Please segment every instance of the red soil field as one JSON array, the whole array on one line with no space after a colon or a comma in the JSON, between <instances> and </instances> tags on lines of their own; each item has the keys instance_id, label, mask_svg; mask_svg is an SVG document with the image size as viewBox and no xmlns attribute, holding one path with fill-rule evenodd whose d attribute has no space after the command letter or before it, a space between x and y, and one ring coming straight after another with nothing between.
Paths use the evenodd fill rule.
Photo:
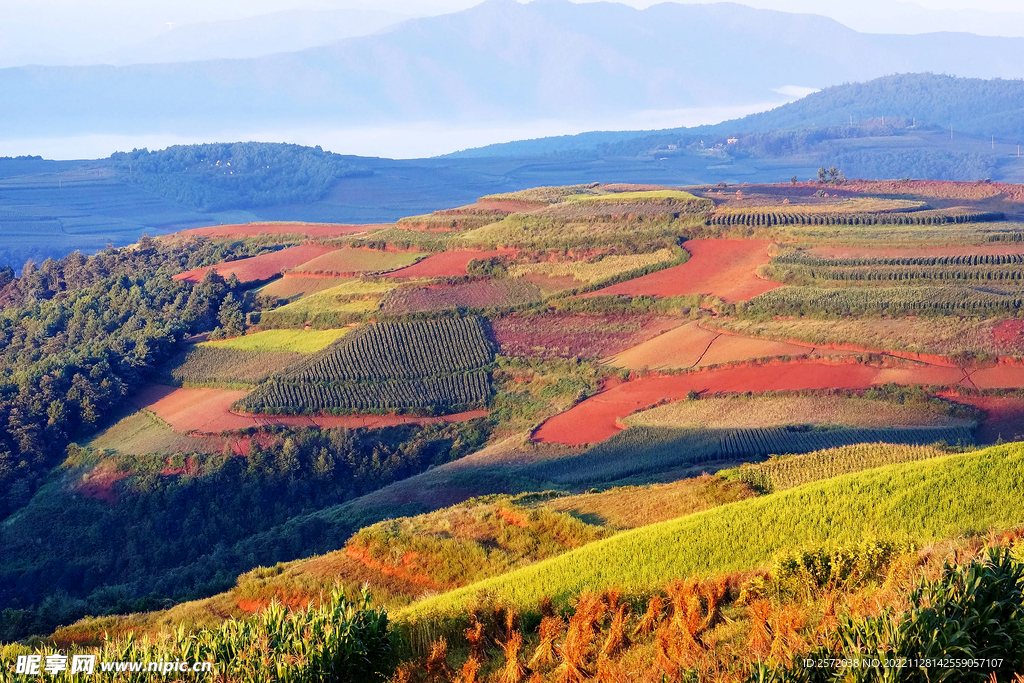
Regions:
<instances>
[{"instance_id":1,"label":"red soil field","mask_svg":"<svg viewBox=\"0 0 1024 683\"><path fill-rule=\"evenodd\" d=\"M644 295L665 297L692 294L713 295L727 302L744 301L783 285L758 278L756 269L770 261L768 250L771 242L766 240L724 239L699 239L685 242L683 246L692 256L686 263L589 293L583 296L598 296L615 295L638 296Z\"/></svg>"},{"instance_id":2,"label":"red soil field","mask_svg":"<svg viewBox=\"0 0 1024 683\"><path fill-rule=\"evenodd\" d=\"M1024 320L1015 319L1011 319L1000 322L992 328L992 334L995 341L1004 348L1017 348L1024 339Z\"/></svg>"},{"instance_id":3,"label":"red soil field","mask_svg":"<svg viewBox=\"0 0 1024 683\"><path fill-rule=\"evenodd\" d=\"M260 282L279 276L283 270L294 268L324 254L334 251L335 247L316 244L303 244L254 257L191 270L174 276L174 280L183 280L191 282L200 282L210 268L215 269L217 273L226 278L233 274L243 283Z\"/></svg>"},{"instance_id":4,"label":"red soil field","mask_svg":"<svg viewBox=\"0 0 1024 683\"><path fill-rule=\"evenodd\" d=\"M760 358L807 355L815 351L815 347L798 345L724 333L700 327L697 322L689 322L666 333L622 352L603 361L611 365L637 370L645 367L653 370L662 369L681 369L717 365Z\"/></svg>"},{"instance_id":5,"label":"red soil field","mask_svg":"<svg viewBox=\"0 0 1024 683\"><path fill-rule=\"evenodd\" d=\"M1024 244L1005 244L1001 245L939 245L907 247L840 246L836 245L819 246L807 249L806 253L824 258L834 259L847 258L899 258L943 256L997 255L1024 254Z\"/></svg>"},{"instance_id":6,"label":"red soil field","mask_svg":"<svg viewBox=\"0 0 1024 683\"><path fill-rule=\"evenodd\" d=\"M443 416L425 417L406 415L346 415L342 416L270 415L239 414L231 411L230 406L249 392L244 391L210 388L178 388L154 384L146 387L135 397L135 405L150 410L170 425L174 431L185 434L194 432L208 434L265 426L375 428L408 424L427 424L463 421L488 415L485 409Z\"/></svg>"},{"instance_id":7,"label":"red soil field","mask_svg":"<svg viewBox=\"0 0 1024 683\"><path fill-rule=\"evenodd\" d=\"M980 396L962 396L954 392L944 392L941 396L955 402L973 406L984 411L986 415L975 435L980 443L994 443L1001 438L1005 441L1013 441L1024 439L1024 398L1012 397Z\"/></svg>"},{"instance_id":8,"label":"red soil field","mask_svg":"<svg viewBox=\"0 0 1024 683\"><path fill-rule=\"evenodd\" d=\"M618 432L617 420L663 401L681 400L690 391L714 393L719 392L732 393L824 389L828 388L861 389L888 383L947 386L960 384L964 379L964 372L958 369L914 364L903 367L880 367L851 362L832 362L821 360L778 362L760 365L732 366L677 375L654 375L619 384L603 391L543 423L533 435L537 441L570 445L580 445L602 441Z\"/></svg>"},{"instance_id":9,"label":"red soil field","mask_svg":"<svg viewBox=\"0 0 1024 683\"><path fill-rule=\"evenodd\" d=\"M332 237L364 232L390 227L390 224L364 224L360 225L281 222L271 222L269 223L257 223L211 226L181 231L173 235L189 236L224 237L224 238L253 236L261 234L272 235L282 235L301 234L311 237Z\"/></svg>"},{"instance_id":10,"label":"red soil field","mask_svg":"<svg viewBox=\"0 0 1024 683\"><path fill-rule=\"evenodd\" d=\"M680 321L675 318L665 318L645 315L609 314L569 314L547 313L533 316L513 314L491 321L492 331L503 355L525 357L564 358L601 358L634 346L659 335L679 325Z\"/></svg>"},{"instance_id":11,"label":"red soil field","mask_svg":"<svg viewBox=\"0 0 1024 683\"><path fill-rule=\"evenodd\" d=\"M923 180L901 181L892 180L880 181L861 181L843 183L842 189L847 192L859 192L871 194L909 194L939 198L980 200L1001 194L1010 201L1024 201L1024 185L1012 184Z\"/></svg>"},{"instance_id":12,"label":"red soil field","mask_svg":"<svg viewBox=\"0 0 1024 683\"><path fill-rule=\"evenodd\" d=\"M97 499L112 505L116 504L117 497L113 490L113 486L116 482L129 476L129 472L119 472L112 462L105 462L98 465L89 472L82 481L74 486L74 492L87 498Z\"/></svg>"},{"instance_id":13,"label":"red soil field","mask_svg":"<svg viewBox=\"0 0 1024 683\"><path fill-rule=\"evenodd\" d=\"M471 208L474 206L479 209L501 211L511 213L527 211L548 206L543 202L536 202L516 200L492 200L480 199L475 205L471 205L466 208Z\"/></svg>"},{"instance_id":14,"label":"red soil field","mask_svg":"<svg viewBox=\"0 0 1024 683\"><path fill-rule=\"evenodd\" d=\"M516 254L515 250L500 250L494 251L472 250L458 250L444 252L430 256L411 266L387 273L386 277L403 278L462 277L466 275L469 261L502 256L510 256Z\"/></svg>"}]
</instances>

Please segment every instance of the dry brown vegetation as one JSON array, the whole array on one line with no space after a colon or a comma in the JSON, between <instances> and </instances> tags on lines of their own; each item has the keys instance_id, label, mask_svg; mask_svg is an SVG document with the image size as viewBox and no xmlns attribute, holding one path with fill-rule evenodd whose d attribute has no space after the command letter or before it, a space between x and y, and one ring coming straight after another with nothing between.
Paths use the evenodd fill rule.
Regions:
<instances>
[{"instance_id":1,"label":"dry brown vegetation","mask_svg":"<svg viewBox=\"0 0 1024 683\"><path fill-rule=\"evenodd\" d=\"M467 635L434 633L427 642L419 625L407 625L413 650L400 681L458 681L464 678L431 676L428 668L438 669L437 652L442 642L447 670L458 670L461 662L472 660L473 680L485 683L512 681L539 683L625 682L662 683L696 679L724 683L747 682L758 667L789 667L812 648L834 644L842 620L902 614L908 607L909 592L923 580L938 581L947 565L963 566L980 557L986 545L1020 548L1020 530L934 543L917 551L897 543L872 539L842 546L811 546L779 553L771 564L750 572L675 579L656 593L622 593L614 588L601 593L582 593L561 609L552 610L550 601L544 603L540 620L523 618L511 608L485 600L469 607ZM482 647L489 633L497 647Z\"/></svg>"}]
</instances>

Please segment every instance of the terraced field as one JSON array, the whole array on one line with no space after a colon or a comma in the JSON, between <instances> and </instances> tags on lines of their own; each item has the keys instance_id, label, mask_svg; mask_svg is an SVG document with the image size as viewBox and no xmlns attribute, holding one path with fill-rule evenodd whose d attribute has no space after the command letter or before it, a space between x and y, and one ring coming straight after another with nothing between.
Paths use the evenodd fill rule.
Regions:
<instances>
[{"instance_id":1,"label":"terraced field","mask_svg":"<svg viewBox=\"0 0 1024 683\"><path fill-rule=\"evenodd\" d=\"M437 321L404 323L382 323L368 326L351 333L297 367L262 385L238 404L246 411L262 413L347 412L405 412L419 410L450 412L481 407L490 395L490 375L484 368L493 360L493 351L481 321L475 317Z\"/></svg>"}]
</instances>

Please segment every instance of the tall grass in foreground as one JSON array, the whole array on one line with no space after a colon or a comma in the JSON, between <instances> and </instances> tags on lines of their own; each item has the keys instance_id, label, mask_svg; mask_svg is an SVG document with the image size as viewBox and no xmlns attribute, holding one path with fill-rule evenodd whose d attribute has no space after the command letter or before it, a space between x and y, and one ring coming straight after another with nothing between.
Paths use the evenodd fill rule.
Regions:
<instances>
[{"instance_id":1,"label":"tall grass in foreground","mask_svg":"<svg viewBox=\"0 0 1024 683\"><path fill-rule=\"evenodd\" d=\"M1024 567L1019 558L1019 529L984 549L976 538L965 541L947 541L920 552L889 542L867 541L839 546L810 548L755 574L678 578L658 588L647 598L611 590L581 594L568 608L556 610L546 603L540 620L494 602L473 605L465 618L470 627L424 643L400 665L393 682L524 683L615 683L841 683L1024 682L1018 673L1024 660ZM799 583L807 590L790 590Z\"/></svg>"},{"instance_id":2,"label":"tall grass in foreground","mask_svg":"<svg viewBox=\"0 0 1024 683\"><path fill-rule=\"evenodd\" d=\"M360 603L347 600L342 590L337 589L321 608L294 611L275 603L258 615L244 620L229 620L217 627L188 634L182 628L155 638L109 640L99 647L60 652L68 657L68 670L44 678L48 681L116 681L120 683L149 683L156 679L183 681L229 681L233 683L261 683L272 680L284 683L306 683L334 681L369 683L382 680L389 674L393 662L387 613L369 608L369 596L365 593ZM100 662L213 662L212 673L177 673L169 677L147 672L102 672ZM16 656L33 653L27 646L11 645L0 651L0 680L40 680L37 676L18 675L13 673ZM70 674L74 654L96 654L95 675ZM44 655L55 653L46 649L35 652Z\"/></svg>"},{"instance_id":3,"label":"tall grass in foreground","mask_svg":"<svg viewBox=\"0 0 1024 683\"><path fill-rule=\"evenodd\" d=\"M675 577L745 570L766 562L778 549L807 542L851 542L871 533L923 542L991 528L1006 527L1024 523L1024 445L1008 445L977 452L889 466L809 484L760 498L741 501L679 519L623 533L552 559L424 601L400 615L410 621L462 610L483 592L507 600L509 604L534 609L544 595L562 601L582 592L616 586L628 590L658 587Z\"/></svg>"}]
</instances>

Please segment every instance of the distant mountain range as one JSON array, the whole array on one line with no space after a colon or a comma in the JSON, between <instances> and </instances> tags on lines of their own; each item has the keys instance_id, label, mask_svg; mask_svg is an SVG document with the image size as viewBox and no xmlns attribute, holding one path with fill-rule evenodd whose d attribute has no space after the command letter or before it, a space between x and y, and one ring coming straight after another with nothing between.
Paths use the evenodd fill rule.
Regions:
<instances>
[{"instance_id":1,"label":"distant mountain range","mask_svg":"<svg viewBox=\"0 0 1024 683\"><path fill-rule=\"evenodd\" d=\"M406 15L368 9L340 9L336 10L289 10L240 19L202 22L177 26L172 24L161 34L91 57L95 63L119 65L184 62L221 59L241 59L258 57L276 53L292 52L333 43L346 38L370 34L410 18Z\"/></svg>"},{"instance_id":2,"label":"distant mountain range","mask_svg":"<svg viewBox=\"0 0 1024 683\"><path fill-rule=\"evenodd\" d=\"M329 46L256 58L126 66L22 67L0 70L0 139L155 131L212 137L300 125L383 126L438 120L454 125L492 121L613 119L645 111L780 102L787 87L821 88L901 72L933 72L985 78L1024 76L1024 39L983 37L966 34L882 35L859 33L824 17L753 9L729 3L702 5L659 4L642 11L618 4L540 0L524 5L508 0L490 0L471 9L448 15L408 20L373 35L344 39Z\"/></svg>"}]
</instances>

